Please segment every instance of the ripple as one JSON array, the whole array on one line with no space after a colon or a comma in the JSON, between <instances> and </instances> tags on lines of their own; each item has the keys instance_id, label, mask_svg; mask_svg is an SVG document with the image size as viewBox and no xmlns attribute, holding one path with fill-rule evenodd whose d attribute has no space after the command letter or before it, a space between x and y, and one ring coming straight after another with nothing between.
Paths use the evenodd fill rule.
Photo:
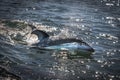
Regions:
<instances>
[{"instance_id":1,"label":"ripple","mask_svg":"<svg viewBox=\"0 0 120 80\"><path fill-rule=\"evenodd\" d=\"M106 6L114 6L114 4L112 3L106 3Z\"/></svg>"},{"instance_id":2,"label":"ripple","mask_svg":"<svg viewBox=\"0 0 120 80\"><path fill-rule=\"evenodd\" d=\"M10 46L10 42L5 39L5 38L0 36L0 65L5 65L8 69L11 72L18 75L22 78L34 80L38 79L42 79L65 80L93 79L94 80L98 79L100 80L107 79L112 80L116 79L120 79L119 72L120 51L119 46L120 48L119 35L119 20L120 22L119 13L119 0L95 0L91 1L87 0L80 1L64 0L57 0L59 1L52 0L48 1L44 0L35 0L37 1L31 0L24 1L22 0L21 1L15 0L12 1L8 0L1 0L0 4L0 18L16 20L22 21L26 23L29 23L36 26L38 30L39 29L45 31L50 35L55 36L54 38L60 38L58 37L65 38L81 38L85 41L93 46L95 50L95 53L91 55L91 57L90 58L86 57L84 58L77 55L75 56L68 56L68 54L72 51L68 52L62 51L61 52L57 51L53 51L38 49L32 49L28 47L16 40L14 40L13 47ZM8 32L13 31L13 33L15 33L12 38L17 37L16 39L21 39L21 37L16 30L11 30ZM20 34L25 35L22 33L27 33L27 31L31 31L31 29L26 30L26 29ZM3 31L4 35L8 33L6 32L8 31L4 31L0 28L0 34Z\"/></svg>"},{"instance_id":3,"label":"ripple","mask_svg":"<svg viewBox=\"0 0 120 80\"><path fill-rule=\"evenodd\" d=\"M102 33L100 33L99 36L104 37L110 40L118 40L118 37L114 36L110 34Z\"/></svg>"}]
</instances>

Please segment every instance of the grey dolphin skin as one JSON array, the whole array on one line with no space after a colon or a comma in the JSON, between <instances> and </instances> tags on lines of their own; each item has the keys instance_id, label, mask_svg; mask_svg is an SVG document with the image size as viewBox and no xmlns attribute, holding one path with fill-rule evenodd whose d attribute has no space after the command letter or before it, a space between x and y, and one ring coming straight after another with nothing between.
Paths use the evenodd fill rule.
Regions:
<instances>
[{"instance_id":1,"label":"grey dolphin skin","mask_svg":"<svg viewBox=\"0 0 120 80\"><path fill-rule=\"evenodd\" d=\"M94 52L94 49L85 42L84 41L80 39L70 38L65 39L53 40L49 39L49 35L45 32L41 30L33 30L31 34L34 34L38 36L39 42L33 45L35 45L39 47L43 47L47 49L57 49L59 50L63 49L68 50L76 49L92 52Z\"/></svg>"},{"instance_id":2,"label":"grey dolphin skin","mask_svg":"<svg viewBox=\"0 0 120 80\"><path fill-rule=\"evenodd\" d=\"M64 39L54 40L50 41L47 45L49 45L51 48L52 46L54 50L55 47L55 46L59 48L63 48L66 49L64 48L71 49L79 49L91 52L94 52L94 49L86 43L79 39L71 38L66 38L68 39ZM54 46L54 47L53 47L53 46Z\"/></svg>"},{"instance_id":3,"label":"grey dolphin skin","mask_svg":"<svg viewBox=\"0 0 120 80\"><path fill-rule=\"evenodd\" d=\"M50 38L49 37L49 35L43 31L41 30L34 30L34 32L33 30L31 34L33 34L37 35L39 40L41 41L42 40Z\"/></svg>"},{"instance_id":4,"label":"grey dolphin skin","mask_svg":"<svg viewBox=\"0 0 120 80\"><path fill-rule=\"evenodd\" d=\"M32 45L41 47L45 46L49 39L49 35L45 32L41 30L34 30L30 33L36 35L38 38L39 42Z\"/></svg>"}]
</instances>

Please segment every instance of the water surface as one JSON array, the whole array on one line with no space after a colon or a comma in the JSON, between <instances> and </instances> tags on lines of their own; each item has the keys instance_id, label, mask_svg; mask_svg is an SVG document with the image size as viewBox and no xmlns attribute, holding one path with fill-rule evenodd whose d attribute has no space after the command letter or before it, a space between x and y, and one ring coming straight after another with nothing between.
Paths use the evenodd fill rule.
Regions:
<instances>
[{"instance_id":1,"label":"water surface","mask_svg":"<svg viewBox=\"0 0 120 80\"><path fill-rule=\"evenodd\" d=\"M76 56L69 56L65 54L72 52L70 51L66 52L62 51L46 50L42 49L30 48L21 44L17 45L11 45L7 43L6 42L6 41L1 38L0 43L0 65L5 67L9 70L8 71L18 76L23 80L97 80L95 79L102 80L119 80L120 78L120 63L119 65L120 57L120 5L119 0L91 0L93 1L87 0L33 0L20 0L22 1L16 0L1 0L0 5L0 18L1 20L5 19L14 20L18 20L30 23L47 32L52 36L68 37L82 39L94 48L95 50L94 54L90 55L89 57L83 56L82 57L78 55Z\"/></svg>"}]
</instances>

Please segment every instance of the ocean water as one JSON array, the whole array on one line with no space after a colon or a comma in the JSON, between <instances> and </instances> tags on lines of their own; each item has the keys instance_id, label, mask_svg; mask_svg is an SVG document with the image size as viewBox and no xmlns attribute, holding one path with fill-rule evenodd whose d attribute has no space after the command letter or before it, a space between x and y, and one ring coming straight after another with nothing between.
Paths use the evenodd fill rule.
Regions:
<instances>
[{"instance_id":1,"label":"ocean water","mask_svg":"<svg viewBox=\"0 0 120 80\"><path fill-rule=\"evenodd\" d=\"M78 56L80 55L73 56L69 56L66 54L72 52L70 51L66 52L62 51L38 49L28 48L21 44L22 45L11 45L7 43L6 42L2 37L2 35L0 35L0 66L5 67L6 70L11 73L18 76L22 80L98 80L119 80L120 78L120 4L119 0L65 0L0 0L0 20L17 20L29 23L34 25L43 30L47 32L52 36L56 36L81 39L88 43L89 45L95 49L94 53L86 57L86 56L82 55L83 57ZM3 77L1 71L0 78L4 80L7 79Z\"/></svg>"}]
</instances>

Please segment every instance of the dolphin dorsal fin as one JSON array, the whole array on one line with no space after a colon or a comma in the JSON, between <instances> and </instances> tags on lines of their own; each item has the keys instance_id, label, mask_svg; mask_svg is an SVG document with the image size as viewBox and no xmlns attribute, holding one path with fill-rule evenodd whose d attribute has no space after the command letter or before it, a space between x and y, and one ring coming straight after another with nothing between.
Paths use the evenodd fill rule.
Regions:
<instances>
[{"instance_id":1,"label":"dolphin dorsal fin","mask_svg":"<svg viewBox=\"0 0 120 80\"><path fill-rule=\"evenodd\" d=\"M33 34L37 35L39 40L42 40L50 38L49 37L49 35L45 32L41 30L33 30L31 34Z\"/></svg>"}]
</instances>

